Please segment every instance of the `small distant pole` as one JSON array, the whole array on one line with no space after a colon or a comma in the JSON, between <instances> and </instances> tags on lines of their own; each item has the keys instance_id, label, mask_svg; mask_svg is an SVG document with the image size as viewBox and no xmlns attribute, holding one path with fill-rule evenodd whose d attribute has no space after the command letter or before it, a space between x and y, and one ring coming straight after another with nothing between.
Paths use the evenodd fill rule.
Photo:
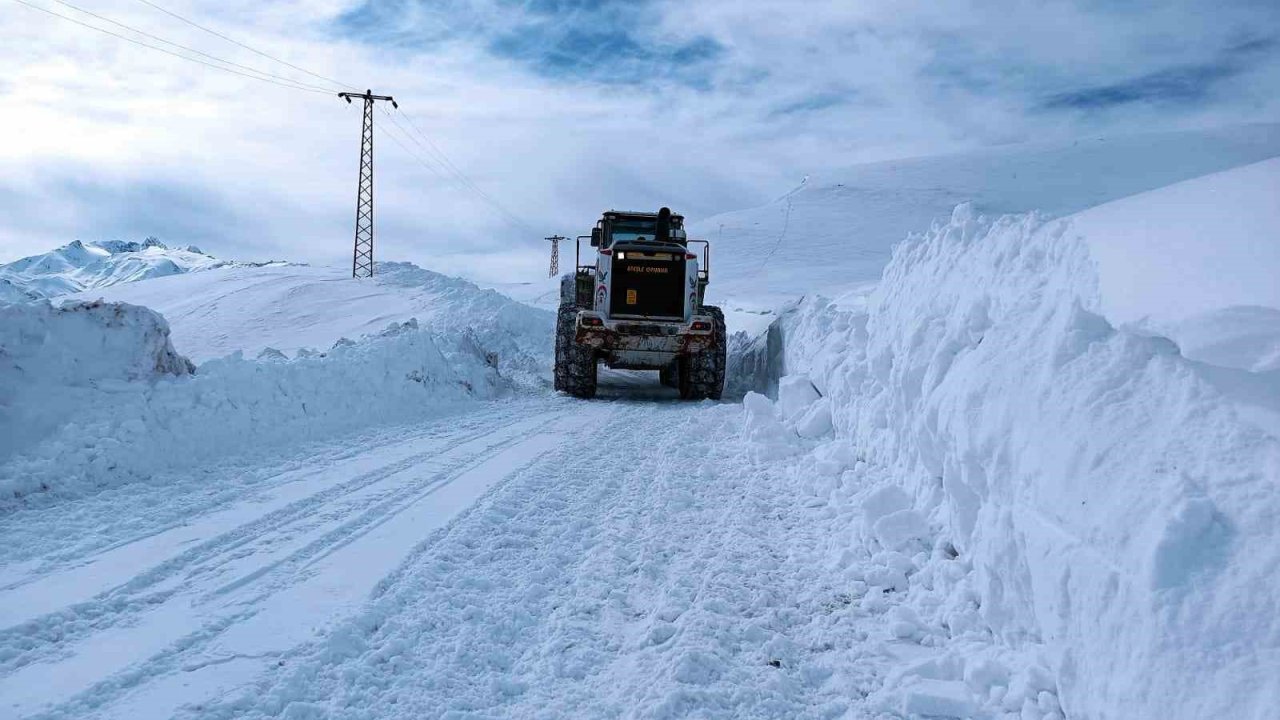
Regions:
<instances>
[{"instance_id":1,"label":"small distant pole","mask_svg":"<svg viewBox=\"0 0 1280 720\"><path fill-rule=\"evenodd\" d=\"M353 97L364 100L361 150L356 212L356 219L353 258L353 278L372 277L374 272L373 248L374 240L373 185L373 101L390 101L395 108L399 106L391 96L375 96L367 89L365 94L342 92L337 95L351 104Z\"/></svg>"},{"instance_id":2,"label":"small distant pole","mask_svg":"<svg viewBox=\"0 0 1280 720\"><path fill-rule=\"evenodd\" d=\"M548 277L556 277L559 273L559 242L567 239L566 237L557 235L543 238L551 242L551 252L550 267Z\"/></svg>"}]
</instances>

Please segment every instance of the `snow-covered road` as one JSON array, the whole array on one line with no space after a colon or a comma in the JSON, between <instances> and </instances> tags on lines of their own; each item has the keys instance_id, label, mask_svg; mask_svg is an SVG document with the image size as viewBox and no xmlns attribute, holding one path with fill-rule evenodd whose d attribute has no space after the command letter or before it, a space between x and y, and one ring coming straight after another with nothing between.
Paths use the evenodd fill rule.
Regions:
<instances>
[{"instance_id":1,"label":"snow-covered road","mask_svg":"<svg viewBox=\"0 0 1280 720\"><path fill-rule=\"evenodd\" d=\"M76 501L22 511L0 529L0 542L20 550L0 570L0 715L18 718L317 717L424 718L460 713L486 717L640 716L803 717L880 717L862 699L882 685L888 667L934 652L888 632L888 601L850 596L850 576L829 558L851 520L824 501L795 491L789 463L749 454L741 404L681 403L653 382L621 374L609 378L598 402L540 395L476 406L416 427L393 427L261 467L212 468L146 485L116 487ZM896 553L879 563L911 563Z\"/></svg>"},{"instance_id":2,"label":"snow-covered road","mask_svg":"<svg viewBox=\"0 0 1280 720\"><path fill-rule=\"evenodd\" d=\"M206 481L199 488L189 478L145 491L106 492L75 507L60 507L4 526L7 546L17 547L42 537L34 554L6 565L0 575L0 694L4 716L24 717L46 711L55 716L168 717L182 704L211 698L254 677L291 648L356 610L377 586L421 544L496 485L528 465L545 462L549 452L572 445L610 409L604 404L570 411L562 401L545 399L506 403L462 416L446 417L430 426L383 435L315 457L294 459L235 498Z\"/></svg>"}]
</instances>

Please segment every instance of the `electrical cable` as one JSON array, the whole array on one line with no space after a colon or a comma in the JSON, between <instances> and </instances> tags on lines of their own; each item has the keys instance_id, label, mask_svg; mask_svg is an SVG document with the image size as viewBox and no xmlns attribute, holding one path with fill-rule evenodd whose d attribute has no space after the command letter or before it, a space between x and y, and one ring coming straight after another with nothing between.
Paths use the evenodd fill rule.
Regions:
<instances>
[{"instance_id":1,"label":"electrical cable","mask_svg":"<svg viewBox=\"0 0 1280 720\"><path fill-rule=\"evenodd\" d=\"M307 69L280 59L237 40L207 27L165 8L149 0L137 0L139 2L189 25L268 59L304 73L318 79L352 90L358 90L356 86L333 79L313 72Z\"/></svg>"},{"instance_id":2,"label":"electrical cable","mask_svg":"<svg viewBox=\"0 0 1280 720\"><path fill-rule=\"evenodd\" d=\"M181 59L244 77L270 83L278 86L302 91L330 95L330 92L296 84L278 81L270 78L244 72L188 56L129 37L76 19L24 0L12 0L17 3L24 6L113 37Z\"/></svg>"},{"instance_id":3,"label":"electrical cable","mask_svg":"<svg viewBox=\"0 0 1280 720\"><path fill-rule=\"evenodd\" d=\"M245 65L230 61L178 43L173 42L96 13L77 6L65 0L52 0L57 3L97 19L111 24L152 40L196 54L214 61L254 73L286 82L298 85L305 88L327 92L334 92L329 89L275 74Z\"/></svg>"}]
</instances>

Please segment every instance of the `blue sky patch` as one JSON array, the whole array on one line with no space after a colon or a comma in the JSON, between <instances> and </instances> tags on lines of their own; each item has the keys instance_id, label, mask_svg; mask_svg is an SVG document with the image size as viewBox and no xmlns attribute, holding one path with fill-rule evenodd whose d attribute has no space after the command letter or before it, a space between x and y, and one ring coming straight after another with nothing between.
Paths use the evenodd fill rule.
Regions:
<instances>
[{"instance_id":1,"label":"blue sky patch","mask_svg":"<svg viewBox=\"0 0 1280 720\"><path fill-rule=\"evenodd\" d=\"M338 18L336 32L361 41L391 44L405 50L428 49L448 41L471 41L496 56L519 62L542 76L624 85L674 82L692 87L706 87L722 47L708 36L679 37L663 35L652 0L559 0L499 1L503 21L500 27L485 19L475 4L465 1L432 3L421 0L369 0Z\"/></svg>"},{"instance_id":2,"label":"blue sky patch","mask_svg":"<svg viewBox=\"0 0 1280 720\"><path fill-rule=\"evenodd\" d=\"M1140 102L1176 105L1193 105L1206 101L1218 85L1249 70L1257 61L1275 49L1276 40L1269 38L1248 41L1229 48L1212 62L1174 66L1117 82L1060 93L1048 97L1039 105L1042 110L1099 110Z\"/></svg>"}]
</instances>

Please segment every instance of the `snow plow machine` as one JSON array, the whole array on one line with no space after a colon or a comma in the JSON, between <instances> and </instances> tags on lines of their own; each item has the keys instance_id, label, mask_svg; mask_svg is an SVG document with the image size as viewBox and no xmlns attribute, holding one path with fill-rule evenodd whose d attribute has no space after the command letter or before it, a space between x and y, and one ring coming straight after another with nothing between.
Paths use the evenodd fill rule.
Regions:
<instances>
[{"instance_id":1,"label":"snow plow machine","mask_svg":"<svg viewBox=\"0 0 1280 720\"><path fill-rule=\"evenodd\" d=\"M563 275L556 333L554 388L582 399L596 395L599 362L618 369L657 370L661 384L678 389L682 399L720 399L724 386L726 362L726 330L722 310L703 302L709 279L709 242L687 238L682 217L665 208L656 213L606 211L589 234L577 237L577 249L585 238L596 251L595 263L584 265L576 248L575 273ZM700 246L700 255L689 246Z\"/></svg>"}]
</instances>

